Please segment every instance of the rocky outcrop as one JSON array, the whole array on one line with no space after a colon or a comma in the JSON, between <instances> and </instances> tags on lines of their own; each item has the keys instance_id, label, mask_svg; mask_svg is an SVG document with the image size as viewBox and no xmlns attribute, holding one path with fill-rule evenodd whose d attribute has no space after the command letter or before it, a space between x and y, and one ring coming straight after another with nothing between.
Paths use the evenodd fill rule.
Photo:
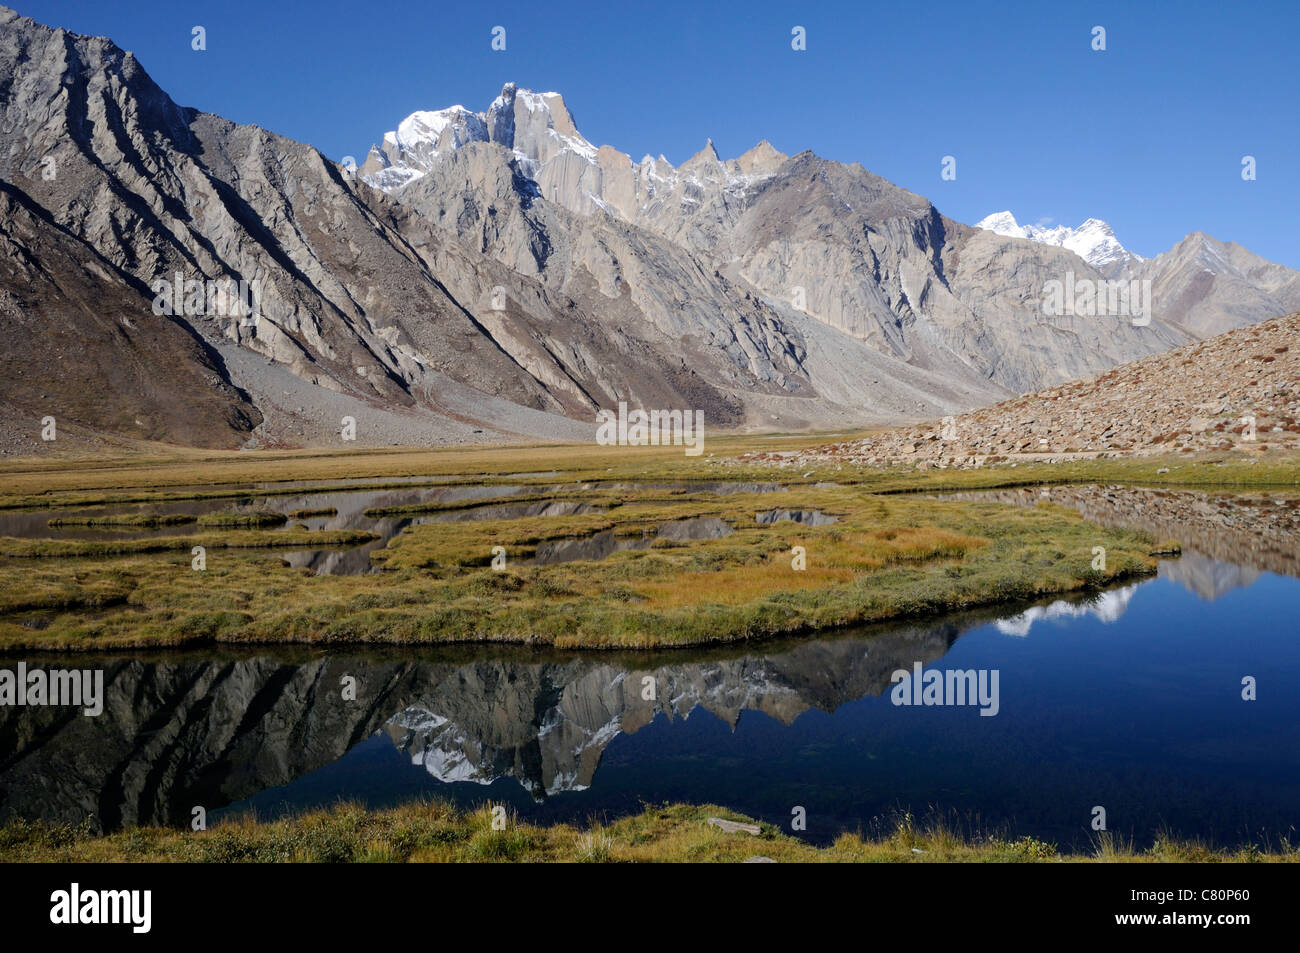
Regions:
<instances>
[{"instance_id":1,"label":"rocky outcrop","mask_svg":"<svg viewBox=\"0 0 1300 953\"><path fill-rule=\"evenodd\" d=\"M1300 447L1300 312L1240 329L1084 379L923 426L893 429L864 439L797 452L747 455L746 460L767 460L790 468L829 462L869 465L894 464L975 467L1007 460L1174 454L1233 450L1255 455Z\"/></svg>"}]
</instances>

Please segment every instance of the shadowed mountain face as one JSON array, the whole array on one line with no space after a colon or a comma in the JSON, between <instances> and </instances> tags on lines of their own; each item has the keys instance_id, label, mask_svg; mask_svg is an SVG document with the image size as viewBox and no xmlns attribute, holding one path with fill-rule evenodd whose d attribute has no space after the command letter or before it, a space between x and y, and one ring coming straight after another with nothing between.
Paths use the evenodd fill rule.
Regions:
<instances>
[{"instance_id":1,"label":"shadowed mountain face","mask_svg":"<svg viewBox=\"0 0 1300 953\"><path fill-rule=\"evenodd\" d=\"M765 652L660 657L665 663L643 667L610 657L544 659L520 652L474 662L445 652L445 662L366 654L291 662L263 656L228 660L158 660L94 659L91 665L105 668L105 710L97 718L56 708L0 707L0 819L14 815L77 823L90 816L95 826L109 830L125 824L186 824L195 804L212 811L330 764L376 731L384 731L396 747L439 780L485 782L512 776L536 798L589 786L605 748L619 733L634 733L661 713L676 720L701 707L734 726L743 710L761 711L787 725L808 709L831 712L846 702L887 692L892 671L941 658L966 624L950 623L921 628L897 628L878 636L817 641ZM356 701L343 700L343 676L356 678ZM66 659L46 662L48 668L66 667Z\"/></svg>"},{"instance_id":2,"label":"shadowed mountain face","mask_svg":"<svg viewBox=\"0 0 1300 953\"><path fill-rule=\"evenodd\" d=\"M5 381L3 397L11 421L22 416L33 422L51 414L62 427L73 421L148 439L173 439L200 446L231 445L261 420L257 409L222 373L220 360L189 328L139 307L140 297L130 278L85 243L61 230L22 193L0 182L0 311L5 327L5 345L0 354L0 378Z\"/></svg>"}]
</instances>

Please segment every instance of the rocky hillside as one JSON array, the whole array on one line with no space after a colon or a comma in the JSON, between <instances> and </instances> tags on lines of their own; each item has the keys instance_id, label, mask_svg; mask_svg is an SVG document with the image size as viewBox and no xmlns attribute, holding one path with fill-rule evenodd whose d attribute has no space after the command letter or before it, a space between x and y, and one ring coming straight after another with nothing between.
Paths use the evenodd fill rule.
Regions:
<instances>
[{"instance_id":1,"label":"rocky hillside","mask_svg":"<svg viewBox=\"0 0 1300 953\"><path fill-rule=\"evenodd\" d=\"M187 329L140 306L140 295L130 278L85 243L59 229L22 193L0 182L0 314L5 332L5 346L0 351L0 373L10 442L30 452L39 445L40 420L52 415L57 429L88 420L106 430L150 440L171 439L195 445L228 444L260 422L260 414L246 396L230 384L210 350ZM28 421L26 441L16 422Z\"/></svg>"},{"instance_id":2,"label":"rocky hillside","mask_svg":"<svg viewBox=\"0 0 1300 953\"><path fill-rule=\"evenodd\" d=\"M788 454L763 454L752 457L795 467L827 462L971 467L1006 460L1191 453L1203 450L1238 450L1251 453L1300 449L1300 313L1293 313L1129 364L1089 378L1011 399L976 411L916 427L897 428L865 439Z\"/></svg>"}]
</instances>

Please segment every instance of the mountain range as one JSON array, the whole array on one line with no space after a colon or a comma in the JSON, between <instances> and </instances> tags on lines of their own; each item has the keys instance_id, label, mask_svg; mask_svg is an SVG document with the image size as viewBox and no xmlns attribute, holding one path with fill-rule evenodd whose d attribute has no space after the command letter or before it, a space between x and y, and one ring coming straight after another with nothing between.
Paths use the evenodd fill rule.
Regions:
<instances>
[{"instance_id":1,"label":"mountain range","mask_svg":"<svg viewBox=\"0 0 1300 953\"><path fill-rule=\"evenodd\" d=\"M339 444L352 416L358 445L422 445L529 438L589 439L597 409L617 406L702 410L709 427L786 429L892 423L934 418L1087 375L1300 306L1300 274L1199 233L1147 261L1101 241L1119 257L1080 257L1078 235L1056 239L954 222L924 198L853 164L782 153L764 141L736 159L723 160L710 143L681 166L588 143L560 93L534 93L507 83L483 113L460 107L411 114L374 146L359 167L332 162L311 146L174 103L136 60L109 40L52 29L0 7L0 311L10 336L2 361L0 450L40 450L41 419L56 417L61 440L147 440L215 447ZM1069 274L1088 281L1130 274L1153 280L1154 318L1143 327L1117 315L1062 321L1042 314L1043 287ZM256 313L230 315L189 294L190 283L230 281L256 288ZM198 305L160 314L157 302L184 299ZM179 276L185 294L158 292Z\"/></svg>"},{"instance_id":2,"label":"mountain range","mask_svg":"<svg viewBox=\"0 0 1300 953\"><path fill-rule=\"evenodd\" d=\"M1125 277L1143 262L1142 258L1126 249L1116 238L1110 224L1092 217L1076 228L1068 226L1020 225L1009 210L991 214L975 225L1007 237L1023 238L1068 249L1108 278Z\"/></svg>"},{"instance_id":3,"label":"mountain range","mask_svg":"<svg viewBox=\"0 0 1300 953\"><path fill-rule=\"evenodd\" d=\"M1300 272L1267 260L1234 243L1220 241L1202 232L1194 232L1165 252L1147 260L1123 247L1108 223L1090 218L1078 227L1019 225L1010 210L988 216L976 225L1004 236L1026 239L1071 250L1108 279L1150 280L1161 316L1199 340L1300 309Z\"/></svg>"}]
</instances>

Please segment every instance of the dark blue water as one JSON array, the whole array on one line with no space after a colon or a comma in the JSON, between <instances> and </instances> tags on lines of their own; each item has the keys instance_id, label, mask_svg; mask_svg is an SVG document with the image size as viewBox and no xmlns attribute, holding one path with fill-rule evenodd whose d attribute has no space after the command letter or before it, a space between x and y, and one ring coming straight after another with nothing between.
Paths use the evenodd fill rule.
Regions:
<instances>
[{"instance_id":1,"label":"dark blue water","mask_svg":"<svg viewBox=\"0 0 1300 953\"><path fill-rule=\"evenodd\" d=\"M747 658L750 671L784 666L794 672L756 690L739 712L703 697L676 704L662 697L648 723L615 726L590 778L551 779L550 790L526 790L528 752L481 774L479 781L439 781L389 734L374 734L328 765L236 803L231 810L273 814L347 798L378 806L429 794L464 804L507 803L529 820L585 820L639 810L641 803L678 801L718 803L788 828L793 808L806 808L809 836L822 842L845 830L876 831L904 809L920 817L937 816L966 831L1031 834L1065 844L1086 844L1095 806L1105 807L1108 828L1145 843L1162 831L1226 845L1292 835L1300 820L1300 581L1246 571L1228 591L1197 594L1180 582L1161 578L1104 594L1094 605L1058 605L964 629L938 658L908 652L907 638L882 648L884 667L910 669L915 655L929 667L999 671L1000 711L990 718L973 707L902 707L890 703L888 680L859 695L842 663L878 651L870 634L822 642L841 671L819 670L816 645ZM583 706L581 685L555 696L550 713ZM1257 701L1244 701L1242 679L1257 679ZM531 731L536 737L549 714L543 706ZM708 683L707 660L692 677ZM456 721L454 706L439 712L433 712Z\"/></svg>"},{"instance_id":2,"label":"dark blue water","mask_svg":"<svg viewBox=\"0 0 1300 953\"><path fill-rule=\"evenodd\" d=\"M462 804L505 803L531 821L585 821L639 811L643 804L681 801L722 805L787 828L796 806L807 811L807 836L822 843L845 830L877 833L904 811L972 833L1029 834L1068 846L1087 847L1095 807L1105 808L1108 829L1144 844L1162 832L1222 845L1295 839L1300 807L1300 580L1192 554L1161 564L1160 576L1082 600L1047 602L924 622L876 627L830 637L693 652L582 655L487 647L396 651L266 649L103 658L107 699L103 716L88 718L61 709L0 707L0 819L18 816L114 828L135 823L187 824L196 805L214 820L251 810L268 817L352 799L377 808L431 795ZM998 714L988 718L973 706L901 706L891 703L891 675L918 662L928 670L973 670L998 675ZM344 676L357 679L357 700L341 697ZM1242 680L1255 679L1257 700L1243 700Z\"/></svg>"}]
</instances>

